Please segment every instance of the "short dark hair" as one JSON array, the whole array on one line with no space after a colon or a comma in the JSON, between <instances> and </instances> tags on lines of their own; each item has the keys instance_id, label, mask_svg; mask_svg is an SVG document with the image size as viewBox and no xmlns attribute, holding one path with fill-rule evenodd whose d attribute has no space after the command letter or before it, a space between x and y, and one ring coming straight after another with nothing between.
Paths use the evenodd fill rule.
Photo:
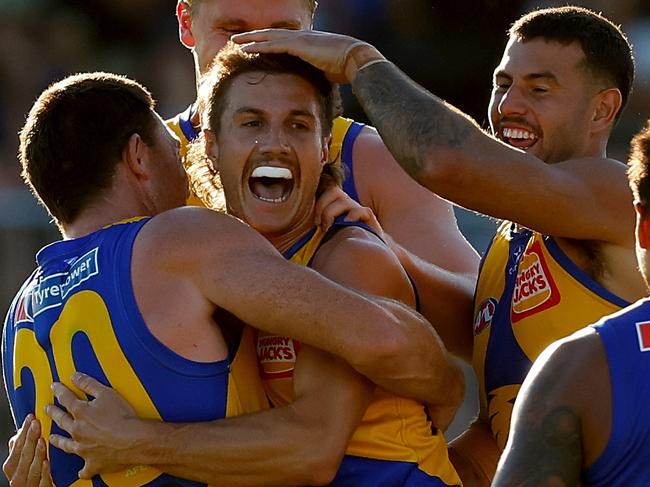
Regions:
<instances>
[{"instance_id":1,"label":"short dark hair","mask_svg":"<svg viewBox=\"0 0 650 487\"><path fill-rule=\"evenodd\" d=\"M155 127L154 102L149 92L138 83L122 76L100 72L72 75L52 85L41 94L31 109L26 122L20 133L19 157L22 167L22 176L35 195L60 225L73 222L88 203L109 186L117 164L131 135L138 133L147 144L153 144Z\"/></svg>"},{"instance_id":2,"label":"short dark hair","mask_svg":"<svg viewBox=\"0 0 650 487\"><path fill-rule=\"evenodd\" d=\"M631 92L634 79L634 61L631 47L627 38L620 28L602 15L585 8L574 6L567 6L533 11L523 16L513 24L509 31L510 37L521 39L524 42L538 38L557 42L566 45L576 42L580 45L585 56L584 65L594 76L617 87L622 94L622 105L617 115L617 119L626 105Z\"/></svg>"},{"instance_id":3,"label":"short dark hair","mask_svg":"<svg viewBox=\"0 0 650 487\"><path fill-rule=\"evenodd\" d=\"M645 126L632 138L628 166L628 175L630 186L635 197L646 209L650 203L650 120L648 120Z\"/></svg>"},{"instance_id":4,"label":"short dark hair","mask_svg":"<svg viewBox=\"0 0 650 487\"><path fill-rule=\"evenodd\" d=\"M229 43L220 52L209 70L202 78L199 107L203 126L218 135L221 127L221 119L227 104L227 95L234 79L243 74L257 72L269 74L292 74L302 77L314 87L318 97L322 136L330 136L334 118L341 113L341 102L338 89L329 82L322 71L296 57L286 54L271 54L245 53L238 44ZM185 166L189 176L193 191L199 196L208 207L219 208L221 196L214 191L220 189L220 182L211 168L211 164L203 152L203 138L193 143L185 162ZM324 167L317 194L321 193L329 184L341 185L343 178L342 170L333 161Z\"/></svg>"}]
</instances>

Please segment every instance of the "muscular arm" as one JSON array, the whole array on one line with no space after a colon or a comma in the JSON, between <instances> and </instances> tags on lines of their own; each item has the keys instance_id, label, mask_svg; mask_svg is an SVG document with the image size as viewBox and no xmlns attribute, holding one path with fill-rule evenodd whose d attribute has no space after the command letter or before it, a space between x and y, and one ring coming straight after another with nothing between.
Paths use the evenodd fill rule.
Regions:
<instances>
[{"instance_id":1,"label":"muscular arm","mask_svg":"<svg viewBox=\"0 0 650 487\"><path fill-rule=\"evenodd\" d=\"M409 177L395 160L374 128L365 127L355 141L353 149L354 171L354 178L361 203L373 209L385 231L408 250L426 262L431 263L451 272L476 274L479 260L477 253L462 235L458 228L452 205Z\"/></svg>"},{"instance_id":2,"label":"muscular arm","mask_svg":"<svg viewBox=\"0 0 650 487\"><path fill-rule=\"evenodd\" d=\"M498 218L511 220L544 233L570 238L594 240L630 245L633 217L623 164L610 160L603 161L585 160L549 165L533 156L509 147L485 133L466 115L422 89L390 63L379 63L360 70L352 82L353 89L364 109L400 165L419 182L441 196L463 206Z\"/></svg>"},{"instance_id":3,"label":"muscular arm","mask_svg":"<svg viewBox=\"0 0 650 487\"><path fill-rule=\"evenodd\" d=\"M609 377L606 359L601 343L594 330L586 329L550 346L538 359L526 379L515 403L509 439L494 480L493 486L561 485L570 486L579 484L582 469L591 464L604 450L611 426L611 407Z\"/></svg>"},{"instance_id":4,"label":"muscular arm","mask_svg":"<svg viewBox=\"0 0 650 487\"><path fill-rule=\"evenodd\" d=\"M591 240L632 247L633 212L623 164L612 160L579 160L549 165L531 155L508 146L483 132L471 118L420 87L388 61L373 47L346 36L313 31L299 32L267 30L233 36L234 42L247 43L246 50L261 52L285 52L298 56L320 68L337 81L351 81L356 96L398 163L416 180L439 195L463 206L498 218L511 220L538 231L560 237Z\"/></svg>"},{"instance_id":5,"label":"muscular arm","mask_svg":"<svg viewBox=\"0 0 650 487\"><path fill-rule=\"evenodd\" d=\"M403 396L418 397L430 393L423 388L430 387L431 370L440 370L442 355L432 353L432 344L439 350L444 350L433 328L423 317L408 307L392 299L360 294L336 284L310 269L287 262L273 247L254 231L232 218L199 208L185 208L162 214L143 228L141 256L152 255L163 260L171 276L182 276L183 285L196 286L207 299L258 329L281 336L289 336L342 358L360 373L387 390Z\"/></svg>"},{"instance_id":6,"label":"muscular arm","mask_svg":"<svg viewBox=\"0 0 650 487\"><path fill-rule=\"evenodd\" d=\"M376 238L357 228L343 228L323 246L314 262L315 267L326 261L326 267L319 269L322 273L347 286L378 295L391 297L414 306L414 294L408 278L396 257L387 247ZM432 333L427 336L426 341L420 344L423 354L419 360L419 371L414 375L397 376L390 389L399 395L419 400L431 406L435 416L440 414L439 423L436 418L432 418L437 426L444 429L462 400L464 389L462 374L447 352L436 332L431 328ZM404 356L401 360L409 360L413 358ZM414 364L412 370L416 371L418 365Z\"/></svg>"},{"instance_id":7,"label":"muscular arm","mask_svg":"<svg viewBox=\"0 0 650 487\"><path fill-rule=\"evenodd\" d=\"M49 440L54 446L83 457L85 464L79 477L90 478L96 474L120 470L132 465L149 465L176 476L214 485L253 486L319 485L329 483L335 475L349 439L365 411L372 385L339 359L311 347L305 347L295 378L295 401L289 405L253 414L202 423L165 423L137 418L130 406L113 390L86 376L73 379L75 385L96 399L90 402L77 399L71 391L58 383L53 390L59 402L70 414L51 404L46 410L61 428L71 433L72 439L53 434Z\"/></svg>"},{"instance_id":8,"label":"muscular arm","mask_svg":"<svg viewBox=\"0 0 650 487\"><path fill-rule=\"evenodd\" d=\"M473 295L476 284L476 275L472 272L468 273L454 272L430 263L413 254L395 242L391 242L391 247L399 258L401 263L414 281L420 294L421 310L422 314L432 323L449 352L461 358L469 363L471 361L473 341L472 326Z\"/></svg>"}]
</instances>

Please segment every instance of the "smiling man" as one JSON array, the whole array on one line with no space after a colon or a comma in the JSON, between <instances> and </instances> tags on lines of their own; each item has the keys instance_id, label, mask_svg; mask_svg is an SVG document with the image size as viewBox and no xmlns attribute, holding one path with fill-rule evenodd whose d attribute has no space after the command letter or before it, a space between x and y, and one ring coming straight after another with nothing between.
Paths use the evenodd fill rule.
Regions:
<instances>
[{"instance_id":1,"label":"smiling man","mask_svg":"<svg viewBox=\"0 0 650 487\"><path fill-rule=\"evenodd\" d=\"M53 406L47 410L57 424L72 433L74 439L52 436L51 443L86 460L84 476L113 469L125 463L150 464L164 471L206 483L218 484L223 478L225 449L242 453L238 460L229 457L227 470L240 469L242 485L305 485L324 484L346 486L406 485L435 486L461 485L449 460L443 431L462 399L462 375L439 341L429 347L430 359L437 364L437 374L422 390L422 400L407 399L377 387L339 358L282 335L260 331L257 337L257 356L266 392L275 408L252 416L221 422L186 424L170 424L140 420L131 412L115 422L115 411L125 411L126 405L115 407L116 394L91 380L81 389L96 398L89 409L69 391L57 386L57 398L73 415ZM289 261L308 266L342 285L367 293L388 297L416 307L414 287L393 253L374 232L361 223L337 220L327 232L314 225L314 208L319 187L328 180L340 180L336 166L328 162L328 141L337 102L334 89L320 71L296 58L284 55L248 55L233 46L222 51L204 84L203 136L190 153L190 172L202 194L216 196L218 172L229 213L239 217L267 238ZM338 307L335 301L323 301L323 307ZM105 407L107 397L114 407Z\"/></svg>"},{"instance_id":2,"label":"smiling man","mask_svg":"<svg viewBox=\"0 0 650 487\"><path fill-rule=\"evenodd\" d=\"M494 137L488 136L468 117L416 85L371 46L345 36L317 32L265 31L235 36L236 43L254 43L244 48L251 52L287 52L301 57L340 80L347 80L397 161L420 183L445 198L482 213L504 220L482 262L474 302L474 366L480 383L481 403L480 421L455 445L455 463L469 480L488 484L508 435L512 405L531 364L546 346L643 295L645 289L634 259L634 217L624 164L607 157L607 141L632 87L634 68L630 46L621 30L601 15L576 6L530 12L514 24L502 59L496 70L489 113ZM481 433L487 427L494 440Z\"/></svg>"}]
</instances>

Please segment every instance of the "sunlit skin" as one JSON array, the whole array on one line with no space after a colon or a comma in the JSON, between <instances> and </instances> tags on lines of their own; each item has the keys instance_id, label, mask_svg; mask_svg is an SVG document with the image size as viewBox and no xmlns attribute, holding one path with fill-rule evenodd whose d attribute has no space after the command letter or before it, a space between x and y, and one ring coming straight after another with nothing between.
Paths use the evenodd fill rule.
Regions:
<instances>
[{"instance_id":1,"label":"sunlit skin","mask_svg":"<svg viewBox=\"0 0 650 487\"><path fill-rule=\"evenodd\" d=\"M252 73L241 75L234 79L227 93L227 104L221 118L221 128L218 134L208 135L208 151L221 177L229 213L241 218L266 237L282 252L313 226L315 197L323 166L327 160L327 139L323 136L317 95L311 84L297 75ZM259 180L251 177L255 169L262 166L289 169L293 179L282 183L284 189L269 189ZM274 202L269 199L282 199Z\"/></svg>"},{"instance_id":2,"label":"sunlit skin","mask_svg":"<svg viewBox=\"0 0 650 487\"><path fill-rule=\"evenodd\" d=\"M187 47L193 50L198 71L197 78L206 72L215 56L224 46L232 35L253 30L271 28L281 28L297 30L311 28L311 14L305 0L248 0L244 1L232 0L201 0L194 8L192 17L183 3L179 3L177 10L180 40Z\"/></svg>"},{"instance_id":3,"label":"sunlit skin","mask_svg":"<svg viewBox=\"0 0 650 487\"><path fill-rule=\"evenodd\" d=\"M650 293L650 264L648 260L648 248L650 244L648 237L650 234L650 221L648 217L647 211L644 205L638 201L635 201L636 219L636 226L635 230L636 238L636 255L639 268L647 288Z\"/></svg>"},{"instance_id":4,"label":"sunlit skin","mask_svg":"<svg viewBox=\"0 0 650 487\"><path fill-rule=\"evenodd\" d=\"M156 186L151 190L151 198L157 213L184 205L189 193L187 175L179 155L179 142L175 135L169 130L162 119L156 114L157 121L155 135L155 142L152 148L157 163L154 167L155 173L151 183Z\"/></svg>"},{"instance_id":5,"label":"sunlit skin","mask_svg":"<svg viewBox=\"0 0 650 487\"><path fill-rule=\"evenodd\" d=\"M588 127L596 108L598 89L589 79L590 75L580 64L584 59L584 55L578 43L563 45L555 41L548 42L540 37L526 42L511 38L505 50L502 60L495 70L493 87L489 108L490 124L494 134L509 144L527 151L548 163L552 163L582 157L605 157L606 139L601 136L595 137Z\"/></svg>"}]
</instances>

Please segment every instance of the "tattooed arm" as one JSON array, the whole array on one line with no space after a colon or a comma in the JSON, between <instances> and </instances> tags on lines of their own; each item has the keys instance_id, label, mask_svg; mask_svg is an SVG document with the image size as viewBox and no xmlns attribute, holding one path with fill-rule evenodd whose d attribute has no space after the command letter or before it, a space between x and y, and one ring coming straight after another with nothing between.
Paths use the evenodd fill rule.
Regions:
<instances>
[{"instance_id":1,"label":"tattooed arm","mask_svg":"<svg viewBox=\"0 0 650 487\"><path fill-rule=\"evenodd\" d=\"M547 164L533 155L508 146L482 131L470 117L420 87L386 59L371 45L346 36L314 31L291 31L272 29L233 36L234 42L249 43L243 48L250 52L284 52L300 57L326 72L331 80L352 82L353 91L397 162L414 178L424 186L446 199L465 207L499 218L513 221L532 229L559 237L599 241L632 248L634 217L624 164L598 155L592 158ZM613 125L613 114L607 111L608 117L601 123Z\"/></svg>"},{"instance_id":2,"label":"tattooed arm","mask_svg":"<svg viewBox=\"0 0 650 487\"><path fill-rule=\"evenodd\" d=\"M581 472L592 464L604 450L611 426L611 404L609 374L605 353L599 338L593 329L587 328L550 346L537 360L522 387L514 408L509 439L492 486L502 487L550 485L567 486L579 485Z\"/></svg>"}]
</instances>

